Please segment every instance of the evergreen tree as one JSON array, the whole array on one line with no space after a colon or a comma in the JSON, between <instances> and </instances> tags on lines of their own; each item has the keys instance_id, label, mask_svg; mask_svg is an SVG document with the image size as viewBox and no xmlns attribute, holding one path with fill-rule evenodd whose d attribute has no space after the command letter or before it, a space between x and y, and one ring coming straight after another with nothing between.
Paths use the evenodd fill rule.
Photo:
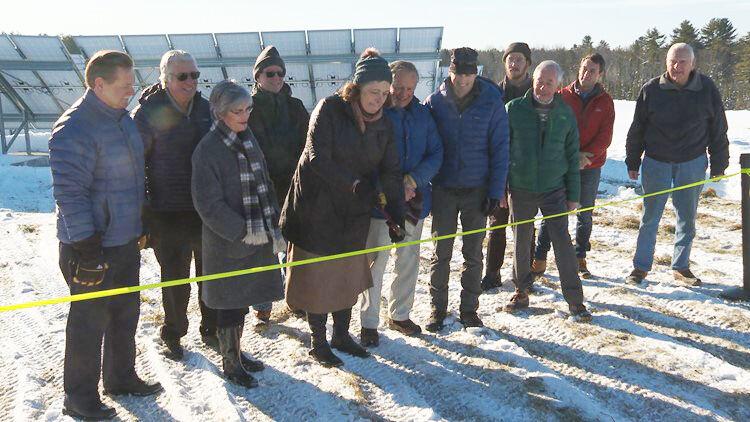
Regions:
<instances>
[{"instance_id":1,"label":"evergreen tree","mask_svg":"<svg viewBox=\"0 0 750 422\"><path fill-rule=\"evenodd\" d=\"M670 42L670 44L683 43L689 44L696 50L702 48L703 46L702 42L700 41L698 32L689 20L683 20L678 27L673 30Z\"/></svg>"}]
</instances>

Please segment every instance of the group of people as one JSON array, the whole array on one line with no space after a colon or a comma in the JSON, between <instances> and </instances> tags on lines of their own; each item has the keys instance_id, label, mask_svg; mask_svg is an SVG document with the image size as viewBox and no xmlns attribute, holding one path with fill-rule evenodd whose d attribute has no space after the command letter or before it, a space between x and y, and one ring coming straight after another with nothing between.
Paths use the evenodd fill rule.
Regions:
<instances>
[{"instance_id":1,"label":"group of people","mask_svg":"<svg viewBox=\"0 0 750 422\"><path fill-rule=\"evenodd\" d=\"M164 281L187 278L193 261L196 275L212 274L313 258L421 239L425 218L431 214L433 237L467 231L493 226L593 206L613 129L615 106L600 81L606 70L604 58L595 52L582 58L576 81L562 88L563 72L556 62L545 59L531 71L531 49L519 41L508 46L503 55L506 76L500 84L478 75L478 52L465 47L452 50L448 78L422 102L413 95L420 76L413 62L388 62L372 47L362 52L351 79L335 94L318 102L311 116L284 81L287 66L275 47L267 46L255 61L253 92L231 80L217 83L207 100L196 90L200 73L196 60L186 51L172 50L162 56L159 82L144 90L133 113L126 111L135 83L134 62L122 51L99 51L85 66L86 93L58 119L49 143L60 245L60 267L72 295L139 284L140 249L153 248ZM332 349L365 359L377 344L384 271L391 254L395 254L395 273L388 300L388 328L409 336L420 335L422 327L410 319L419 269L419 245L199 283L201 341L221 353L223 371L228 380L249 388L259 385L251 374L265 366L240 350L246 316L253 308L259 329L270 323L272 303L283 298L292 313L307 319L311 334L310 357L327 367L343 364ZM665 73L643 85L627 141L627 164L630 178L642 177L645 193L704 179L710 152L711 175L722 175L728 163L727 123L719 94L710 79L695 70L692 48L678 43L668 50ZM135 333L139 315L139 294L132 293L71 303L66 332L63 413L77 417L100 419L115 417L115 410L103 404L97 386L102 376L105 395L152 395L163 389L159 383L143 381L135 372ZM553 246L563 294L574 320L586 322L593 318L585 306L580 276L591 277L585 254L591 249L592 212L579 212L574 247L565 216L544 220L536 236L533 224L514 225L513 283L516 291L504 309L513 313L528 307L535 275L545 272L547 251ZM483 274L483 232L463 236L459 321L466 327L484 326L477 312L480 294L499 286L506 245L505 230L492 230ZM164 320L159 337L165 357L183 359L182 337L187 334L190 283L162 289ZM688 268L700 187L672 194L678 220L673 265L675 278L693 285L701 281ZM431 317L424 328L440 332L448 315L448 287L454 238L438 240L430 264ZM651 268L658 225L667 195L646 198L630 283L641 283ZM353 308L359 302L361 329L358 342L349 333ZM326 327L329 312L334 322L329 342Z\"/></svg>"}]
</instances>

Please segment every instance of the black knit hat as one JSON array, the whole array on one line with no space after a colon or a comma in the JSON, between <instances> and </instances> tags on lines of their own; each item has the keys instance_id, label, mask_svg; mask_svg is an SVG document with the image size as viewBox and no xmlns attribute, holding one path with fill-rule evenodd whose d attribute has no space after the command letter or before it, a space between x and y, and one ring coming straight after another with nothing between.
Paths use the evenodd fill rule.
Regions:
<instances>
[{"instance_id":1,"label":"black knit hat","mask_svg":"<svg viewBox=\"0 0 750 422\"><path fill-rule=\"evenodd\" d=\"M270 45L263 50L257 58L254 67L254 75L255 77L267 67L275 65L281 67L284 72L286 72L285 64L283 60L280 56L277 50L274 46Z\"/></svg>"},{"instance_id":2,"label":"black knit hat","mask_svg":"<svg viewBox=\"0 0 750 422\"><path fill-rule=\"evenodd\" d=\"M385 81L391 84L392 80L392 75L387 61L380 56L377 50L368 48L364 51L362 55L355 65L355 70L353 78L353 82L360 86L368 82L375 81Z\"/></svg>"},{"instance_id":3,"label":"black knit hat","mask_svg":"<svg viewBox=\"0 0 750 422\"><path fill-rule=\"evenodd\" d=\"M451 60L449 68L449 71L458 74L478 74L478 69L477 64L478 58L478 54L474 49L467 47L462 47L451 50Z\"/></svg>"},{"instance_id":4,"label":"black knit hat","mask_svg":"<svg viewBox=\"0 0 750 422\"><path fill-rule=\"evenodd\" d=\"M503 63L509 54L515 52L523 54L529 64L532 62L531 56L531 52L530 48L527 43L519 42L515 42L508 45L503 55Z\"/></svg>"}]
</instances>

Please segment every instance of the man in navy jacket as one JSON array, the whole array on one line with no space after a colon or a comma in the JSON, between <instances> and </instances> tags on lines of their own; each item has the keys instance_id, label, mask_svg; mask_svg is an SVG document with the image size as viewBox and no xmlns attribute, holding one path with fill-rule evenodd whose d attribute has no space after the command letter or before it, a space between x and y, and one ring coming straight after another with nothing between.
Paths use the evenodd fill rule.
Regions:
<instances>
[{"instance_id":1,"label":"man in navy jacket","mask_svg":"<svg viewBox=\"0 0 750 422\"><path fill-rule=\"evenodd\" d=\"M504 195L508 165L508 122L500 88L493 82L477 76L477 52L470 48L457 48L452 51L449 78L424 101L434 117L443 142L444 156L443 164L433 181L433 235L440 236L457 232L457 221L460 216L462 232L485 228L487 217L495 211ZM459 320L467 327L483 326L476 312L481 288L483 232L463 237L462 251L465 262L461 277L462 288ZM448 285L453 244L453 238L437 242L432 262L430 288L432 303L432 315L426 330L439 332L447 315Z\"/></svg>"}]
</instances>

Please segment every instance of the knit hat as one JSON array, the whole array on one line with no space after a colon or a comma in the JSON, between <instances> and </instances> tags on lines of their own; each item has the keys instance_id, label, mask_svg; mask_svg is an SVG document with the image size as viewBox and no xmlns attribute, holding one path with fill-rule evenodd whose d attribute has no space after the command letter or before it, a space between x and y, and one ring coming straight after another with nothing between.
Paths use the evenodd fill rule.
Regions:
<instances>
[{"instance_id":1,"label":"knit hat","mask_svg":"<svg viewBox=\"0 0 750 422\"><path fill-rule=\"evenodd\" d=\"M529 64L532 62L531 56L531 52L530 48L527 43L519 42L515 42L510 44L509 44L505 51L503 55L503 61L504 63L508 55L515 52L523 54Z\"/></svg>"},{"instance_id":2,"label":"knit hat","mask_svg":"<svg viewBox=\"0 0 750 422\"><path fill-rule=\"evenodd\" d=\"M451 50L451 60L449 68L449 71L458 74L478 74L478 69L477 64L478 58L478 54L474 49L467 47L462 47Z\"/></svg>"},{"instance_id":3,"label":"knit hat","mask_svg":"<svg viewBox=\"0 0 750 422\"><path fill-rule=\"evenodd\" d=\"M281 67L284 72L286 72L285 64L283 60L280 56L277 50L274 46L270 45L263 50L257 58L255 63L253 72L255 77L267 67L275 65Z\"/></svg>"},{"instance_id":4,"label":"knit hat","mask_svg":"<svg viewBox=\"0 0 750 422\"><path fill-rule=\"evenodd\" d=\"M387 61L381 57L376 49L372 48L367 48L362 54L359 60L356 62L353 82L360 86L368 82L375 81L381 81L392 82L392 75Z\"/></svg>"}]
</instances>

